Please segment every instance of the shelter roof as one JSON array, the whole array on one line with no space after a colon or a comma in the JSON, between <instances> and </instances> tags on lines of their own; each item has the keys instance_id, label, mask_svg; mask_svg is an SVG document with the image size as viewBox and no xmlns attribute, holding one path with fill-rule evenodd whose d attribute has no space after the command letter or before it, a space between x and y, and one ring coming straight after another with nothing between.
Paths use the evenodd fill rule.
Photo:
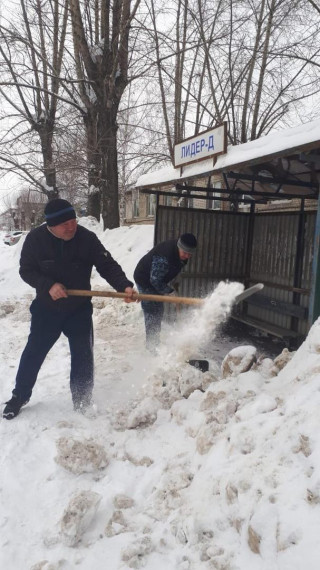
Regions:
<instances>
[{"instance_id":1,"label":"shelter roof","mask_svg":"<svg viewBox=\"0 0 320 570\"><path fill-rule=\"evenodd\" d=\"M175 168L171 165L154 172L147 173L139 178L136 184L138 188L153 188L173 184L189 183L197 178L223 173L230 192L239 192L249 194L257 192L264 195L278 193L279 197L288 194L299 197L317 197L318 191L318 176L320 172L320 119L293 128L282 130L243 144L228 147L227 153L218 157L215 163L210 159L188 165L182 168Z\"/></svg>"}]
</instances>

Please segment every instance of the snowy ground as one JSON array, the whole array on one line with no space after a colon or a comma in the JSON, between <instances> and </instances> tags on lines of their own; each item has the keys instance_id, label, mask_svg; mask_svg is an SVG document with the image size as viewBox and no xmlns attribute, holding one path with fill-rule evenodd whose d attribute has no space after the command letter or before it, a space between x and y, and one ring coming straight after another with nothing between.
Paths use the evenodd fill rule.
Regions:
<instances>
[{"instance_id":1,"label":"snowy ground","mask_svg":"<svg viewBox=\"0 0 320 570\"><path fill-rule=\"evenodd\" d=\"M236 284L220 284L203 311L199 309L174 328L165 325L160 355L154 359L145 352L142 312L138 304L127 305L118 300L96 298L94 305L96 381L94 393L97 411L91 418L73 413L68 385L69 361L67 340L62 337L52 350L43 366L31 401L14 421L1 420L0 521L0 567L9 570L124 570L130 568L153 570L319 570L320 498L320 444L319 440L320 370L320 320L313 326L307 339L296 353L285 352L277 359L264 358L254 347L238 346L228 355L228 342L217 344L217 362L210 360L210 372L203 374L185 363L186 359L202 353L204 339L213 334L217 322L227 317L234 297L242 288ZM9 247L0 243L1 402L10 397L18 361L29 331L29 306L33 291L18 277L18 263L22 243ZM86 221L131 277L137 260L152 246L152 226L127 227L105 232L95 223ZM106 288L103 280L94 272L93 283L94 288Z\"/></svg>"}]
</instances>

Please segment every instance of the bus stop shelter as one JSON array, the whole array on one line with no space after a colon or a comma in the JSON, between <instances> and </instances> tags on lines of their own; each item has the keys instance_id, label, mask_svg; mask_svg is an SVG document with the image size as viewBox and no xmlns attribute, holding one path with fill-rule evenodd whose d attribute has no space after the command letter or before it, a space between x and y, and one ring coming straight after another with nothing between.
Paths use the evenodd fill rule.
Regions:
<instances>
[{"instance_id":1,"label":"bus stop shelter","mask_svg":"<svg viewBox=\"0 0 320 570\"><path fill-rule=\"evenodd\" d=\"M227 153L214 160L206 160L179 168L169 167L141 176L135 186L145 192L157 194L157 201L154 243L175 237L184 232L192 232L197 236L199 244L196 254L182 276L180 295L205 296L221 280L240 281L247 287L261 281L265 286L262 292L251 297L238 308L233 317L267 333L290 340L303 338L316 318L320 315L320 274L319 251L320 221L319 190L320 158L320 120L297 127L278 132L248 143L228 148ZM206 207L192 208L160 205L160 198L162 194L183 198L196 198L206 205L211 198L229 203L229 209L213 210ZM223 188L215 188L211 181L217 174L223 178ZM258 209L257 204L272 204L272 208ZM247 205L246 209L240 208L241 203ZM286 203L285 211L279 206Z\"/></svg>"}]
</instances>

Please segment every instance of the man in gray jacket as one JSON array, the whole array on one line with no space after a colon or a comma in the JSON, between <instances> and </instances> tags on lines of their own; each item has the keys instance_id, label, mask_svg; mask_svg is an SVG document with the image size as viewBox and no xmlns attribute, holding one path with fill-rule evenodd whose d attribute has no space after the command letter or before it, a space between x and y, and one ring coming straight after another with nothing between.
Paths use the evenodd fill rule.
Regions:
<instances>
[{"instance_id":1,"label":"man in gray jacket","mask_svg":"<svg viewBox=\"0 0 320 570\"><path fill-rule=\"evenodd\" d=\"M134 279L140 293L154 294L159 295L169 295L174 292L173 287L169 284L181 271L196 250L197 245L197 241L194 235L190 233L184 233L177 239L168 240L160 243L150 250L146 255L141 258L136 267L134 274ZM150 301L143 301L141 304L144 315L146 335L146 347L151 353L155 353L157 347L160 341L161 324L164 312L163 303Z\"/></svg>"}]
</instances>

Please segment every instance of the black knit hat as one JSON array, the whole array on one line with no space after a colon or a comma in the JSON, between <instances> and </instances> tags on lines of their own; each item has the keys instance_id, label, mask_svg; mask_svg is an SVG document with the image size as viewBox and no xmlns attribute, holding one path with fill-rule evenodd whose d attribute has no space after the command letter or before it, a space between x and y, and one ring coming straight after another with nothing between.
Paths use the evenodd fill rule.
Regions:
<instances>
[{"instance_id":1,"label":"black knit hat","mask_svg":"<svg viewBox=\"0 0 320 570\"><path fill-rule=\"evenodd\" d=\"M195 236L193 234L189 233L185 233L180 236L177 243L178 248L182 250L187 253L191 253L192 254L196 250L197 244L197 240Z\"/></svg>"},{"instance_id":2,"label":"black knit hat","mask_svg":"<svg viewBox=\"0 0 320 570\"><path fill-rule=\"evenodd\" d=\"M46 222L48 226L56 226L69 220L76 218L76 214L74 209L70 202L66 200L58 198L50 201L47 204L44 211L45 217Z\"/></svg>"}]
</instances>

